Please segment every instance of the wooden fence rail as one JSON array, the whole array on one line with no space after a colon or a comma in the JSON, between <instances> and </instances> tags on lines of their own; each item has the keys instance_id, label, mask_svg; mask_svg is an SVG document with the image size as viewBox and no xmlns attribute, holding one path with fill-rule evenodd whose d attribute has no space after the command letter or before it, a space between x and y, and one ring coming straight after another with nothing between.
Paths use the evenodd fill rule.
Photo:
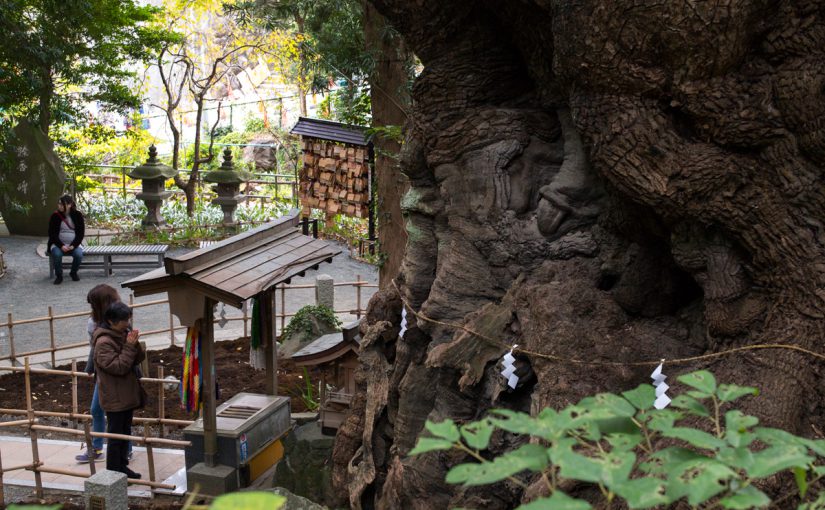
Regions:
<instances>
[{"instance_id":1,"label":"wooden fence rail","mask_svg":"<svg viewBox=\"0 0 825 510\"><path fill-rule=\"evenodd\" d=\"M53 308L49 305L47 315L26 319L14 319L13 312L8 312L6 322L0 324L0 328L6 328L9 347L8 354L0 355L0 361L8 360L13 364L23 357L49 353L51 360L52 367L56 366L57 360L56 352L84 347L89 345L87 341L58 346L54 325L54 321L88 316L89 311L74 312L55 314ZM25 352L19 352L15 343L15 326L48 323L49 331L49 347ZM143 335L168 333L170 337L170 346L176 346L176 331L185 330L186 326L174 326L174 317L168 307L168 299L154 300L135 304L133 294L129 294L129 305L134 308L141 308L160 305L167 305L168 327L149 330L140 330ZM360 318L366 311L362 306L362 288L377 288L377 285L361 280L361 276L357 274L356 281L334 283L334 287L354 287L356 292L356 309L337 309L333 311L337 314L350 314ZM286 319L295 315L294 313L287 313L285 307L287 290L314 289L314 284L295 285L280 285L275 288L280 291L280 313L276 310L274 314L276 321L276 335L278 334L277 321L280 317L280 332L286 328ZM244 308L242 317L235 317L227 318L227 322L243 321L243 336L248 336L250 329L251 313ZM215 323L219 322L218 318Z\"/></svg>"},{"instance_id":2,"label":"wooden fence rail","mask_svg":"<svg viewBox=\"0 0 825 510\"><path fill-rule=\"evenodd\" d=\"M24 469L34 472L36 497L43 499L43 485L40 473L50 473L85 478L95 474L96 468L94 461L89 462L89 473L48 467L39 454L38 435L39 431L79 436L83 437L89 451L93 451L92 438L97 437L126 440L146 445L147 459L149 467L149 480L128 479L129 484L148 486L153 496L156 488L174 490L176 486L159 482L155 478L153 445L180 447L191 446L190 442L149 436L147 430L150 427L144 426L144 436L126 435L90 431L89 422L92 416L73 413L59 413L34 410L32 404L31 373L42 373L72 377L73 381L78 377L88 374L72 371L63 371L31 368L29 358L25 356L23 369L26 391L26 410L0 409L0 413L26 415L28 419L0 422L0 427L20 427L28 430L32 449L32 462L28 464L4 467L0 455L0 506L5 506L4 494L4 473ZM66 427L58 427L38 424L38 416L58 416L84 420L84 430L79 430ZM165 420L161 418L134 418L135 422L147 424L157 424L162 432L164 425L186 426L193 422L182 420ZM142 381L162 383L176 383L179 381L166 381L161 379L143 378ZM76 402L77 385L73 383L73 402ZM16 372L19 367L0 367L0 371L11 369Z\"/></svg>"}]
</instances>

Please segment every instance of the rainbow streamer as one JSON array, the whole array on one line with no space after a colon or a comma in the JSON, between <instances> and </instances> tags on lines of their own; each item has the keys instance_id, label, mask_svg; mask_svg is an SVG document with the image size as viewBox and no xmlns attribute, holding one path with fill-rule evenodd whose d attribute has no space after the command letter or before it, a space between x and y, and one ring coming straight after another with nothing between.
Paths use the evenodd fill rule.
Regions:
<instances>
[{"instance_id":1,"label":"rainbow streamer","mask_svg":"<svg viewBox=\"0 0 825 510\"><path fill-rule=\"evenodd\" d=\"M188 412L199 412L202 404L202 367L200 363L201 351L201 338L199 333L198 324L188 328L186 338L182 361L183 367L180 387L181 407Z\"/></svg>"}]
</instances>

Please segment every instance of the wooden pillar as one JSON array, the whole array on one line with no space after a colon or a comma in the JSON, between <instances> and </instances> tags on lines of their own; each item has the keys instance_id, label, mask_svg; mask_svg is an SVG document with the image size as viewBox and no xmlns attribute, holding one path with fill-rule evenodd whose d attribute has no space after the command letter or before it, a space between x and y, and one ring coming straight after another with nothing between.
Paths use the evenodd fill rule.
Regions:
<instances>
[{"instance_id":1,"label":"wooden pillar","mask_svg":"<svg viewBox=\"0 0 825 510\"><path fill-rule=\"evenodd\" d=\"M266 387L267 394L272 395L277 395L278 384L277 377L277 346L275 340L275 302L274 298L275 294L271 289L261 293L261 338L265 351Z\"/></svg>"},{"instance_id":2,"label":"wooden pillar","mask_svg":"<svg viewBox=\"0 0 825 510\"><path fill-rule=\"evenodd\" d=\"M216 417L216 401L214 373L214 320L213 309L216 303L213 299L205 297L204 310L201 327L202 354L203 378L203 406L202 410L204 437L204 462L207 466L212 467L216 466L217 448Z\"/></svg>"}]
</instances>

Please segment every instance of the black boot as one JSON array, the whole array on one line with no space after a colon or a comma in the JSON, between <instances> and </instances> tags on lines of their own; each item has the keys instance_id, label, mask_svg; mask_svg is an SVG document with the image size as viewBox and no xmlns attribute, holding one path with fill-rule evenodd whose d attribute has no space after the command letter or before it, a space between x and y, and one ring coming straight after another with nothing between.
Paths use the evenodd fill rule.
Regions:
<instances>
[{"instance_id":1,"label":"black boot","mask_svg":"<svg viewBox=\"0 0 825 510\"><path fill-rule=\"evenodd\" d=\"M70 272L70 276L73 281L79 281L80 279L77 272Z\"/></svg>"},{"instance_id":2,"label":"black boot","mask_svg":"<svg viewBox=\"0 0 825 510\"><path fill-rule=\"evenodd\" d=\"M57 275L53 283L56 285L60 285L62 283L63 279L62 273L61 275Z\"/></svg>"}]
</instances>

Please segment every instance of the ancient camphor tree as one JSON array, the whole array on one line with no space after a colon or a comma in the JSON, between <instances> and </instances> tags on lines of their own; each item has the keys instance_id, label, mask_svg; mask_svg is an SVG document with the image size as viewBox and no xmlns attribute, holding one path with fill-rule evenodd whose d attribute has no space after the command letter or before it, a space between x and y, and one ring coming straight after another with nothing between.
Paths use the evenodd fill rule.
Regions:
<instances>
[{"instance_id":1,"label":"ancient camphor tree","mask_svg":"<svg viewBox=\"0 0 825 510\"><path fill-rule=\"evenodd\" d=\"M425 66L415 85L401 167L412 185L402 202L410 237L397 286L413 308L433 319L462 325L509 344L562 357L617 362L686 357L751 344L782 342L821 351L825 313L825 129L825 9L822 2L799 0L727 0L720 2L433 0L372 0L374 7L394 25ZM507 484L463 489L443 483L446 470L462 459L436 454L407 458L426 419L477 420L490 406L536 412L547 405L558 408L598 391L623 391L645 381L650 368L627 366L579 366L531 356L519 356L520 386L507 390L495 364L506 349L450 327L413 319L404 340L398 340L401 300L392 287L373 298L367 319L359 378L362 390L336 440L335 479L355 507L400 508L509 507L531 493ZM728 381L761 387L758 407L745 401L743 408L769 425L812 436L822 419L821 363L793 350L760 350L679 367L677 371L706 368ZM493 453L513 449L505 435L493 438Z\"/></svg>"}]
</instances>

